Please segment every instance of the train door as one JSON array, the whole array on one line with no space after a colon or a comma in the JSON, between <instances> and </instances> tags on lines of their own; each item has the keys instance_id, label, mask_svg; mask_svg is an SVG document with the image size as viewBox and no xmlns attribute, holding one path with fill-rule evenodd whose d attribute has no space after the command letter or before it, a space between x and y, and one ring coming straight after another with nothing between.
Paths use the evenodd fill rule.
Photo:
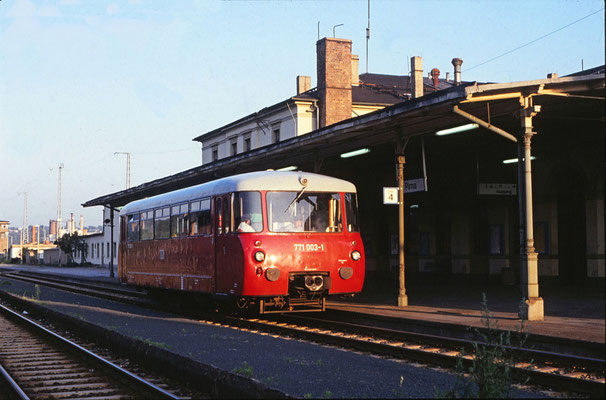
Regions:
<instances>
[{"instance_id":1,"label":"train door","mask_svg":"<svg viewBox=\"0 0 606 400\"><path fill-rule=\"evenodd\" d=\"M229 194L214 198L215 206L214 222L215 226L214 232L215 238L215 270L216 284L215 291L218 293L225 293L229 295L232 282L229 269L230 265L230 253L228 250L228 245L231 222L230 219L231 215L230 198Z\"/></svg>"}]
</instances>

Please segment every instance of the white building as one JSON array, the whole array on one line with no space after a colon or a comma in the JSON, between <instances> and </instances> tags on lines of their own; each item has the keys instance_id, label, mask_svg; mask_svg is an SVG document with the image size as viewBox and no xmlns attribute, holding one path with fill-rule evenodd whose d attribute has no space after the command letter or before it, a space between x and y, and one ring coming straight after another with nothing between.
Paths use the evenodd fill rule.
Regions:
<instances>
[{"instance_id":1,"label":"white building","mask_svg":"<svg viewBox=\"0 0 606 400\"><path fill-rule=\"evenodd\" d=\"M83 236L85 242L87 245L87 252L86 261L96 265L104 266L108 266L111 260L111 251L113 246L113 265L117 267L117 245L119 241L119 211L114 210L114 219L113 240L111 240L110 212L108 208L104 206L103 213L103 232ZM78 253L75 257L75 261L81 261L82 254Z\"/></svg>"}]
</instances>

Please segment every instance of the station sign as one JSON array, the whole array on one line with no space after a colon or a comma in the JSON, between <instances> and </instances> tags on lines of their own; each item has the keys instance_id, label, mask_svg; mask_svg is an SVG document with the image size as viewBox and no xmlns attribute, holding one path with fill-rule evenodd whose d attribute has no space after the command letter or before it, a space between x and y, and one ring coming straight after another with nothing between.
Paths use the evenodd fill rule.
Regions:
<instances>
[{"instance_id":1,"label":"station sign","mask_svg":"<svg viewBox=\"0 0 606 400\"><path fill-rule=\"evenodd\" d=\"M404 192L407 193L422 192L427 191L426 182L425 178L418 178L420 179L406 180L405 179L404 186Z\"/></svg>"},{"instance_id":2,"label":"station sign","mask_svg":"<svg viewBox=\"0 0 606 400\"><path fill-rule=\"evenodd\" d=\"M478 183L478 195L517 195L517 184L497 183Z\"/></svg>"},{"instance_id":3,"label":"station sign","mask_svg":"<svg viewBox=\"0 0 606 400\"><path fill-rule=\"evenodd\" d=\"M383 190L383 204L390 205L394 204L397 205L398 203L398 188L396 187L384 187Z\"/></svg>"},{"instance_id":4,"label":"station sign","mask_svg":"<svg viewBox=\"0 0 606 400\"><path fill-rule=\"evenodd\" d=\"M425 182L425 178L418 178L420 179L406 180L404 183L404 193L410 193L428 191ZM383 187L383 204L399 204L398 199L398 187Z\"/></svg>"}]
</instances>

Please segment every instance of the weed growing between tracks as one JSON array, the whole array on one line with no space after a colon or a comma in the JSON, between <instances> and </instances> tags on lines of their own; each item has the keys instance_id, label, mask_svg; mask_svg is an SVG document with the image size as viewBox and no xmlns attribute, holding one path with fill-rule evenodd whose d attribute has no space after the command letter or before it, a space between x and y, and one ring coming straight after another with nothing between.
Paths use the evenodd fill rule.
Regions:
<instances>
[{"instance_id":1,"label":"weed growing between tracks","mask_svg":"<svg viewBox=\"0 0 606 400\"><path fill-rule=\"evenodd\" d=\"M168 344L161 342L157 342L152 340L148 338L144 338L140 336L134 336L134 338L149 345L154 346L158 348L167 350L171 348Z\"/></svg>"},{"instance_id":2,"label":"weed growing between tracks","mask_svg":"<svg viewBox=\"0 0 606 400\"><path fill-rule=\"evenodd\" d=\"M484 333L475 329L481 341L474 343L471 364L466 368L464 364L464 358L466 354L462 349L455 368L457 376L453 389L443 392L435 389L435 395L439 398L502 398L509 397L512 386L512 369L517 362L512 351L511 331L498 331L498 323L491 315L488 307L485 293L483 293L481 305L482 315L482 324L485 329ZM517 346L522 347L528 336L523 334L525 321L521 320L517 331L519 339Z\"/></svg>"},{"instance_id":3,"label":"weed growing between tracks","mask_svg":"<svg viewBox=\"0 0 606 400\"><path fill-rule=\"evenodd\" d=\"M249 362L244 361L241 367L233 368L232 372L239 374L247 378L253 378L254 375L252 366L247 363Z\"/></svg>"}]
</instances>

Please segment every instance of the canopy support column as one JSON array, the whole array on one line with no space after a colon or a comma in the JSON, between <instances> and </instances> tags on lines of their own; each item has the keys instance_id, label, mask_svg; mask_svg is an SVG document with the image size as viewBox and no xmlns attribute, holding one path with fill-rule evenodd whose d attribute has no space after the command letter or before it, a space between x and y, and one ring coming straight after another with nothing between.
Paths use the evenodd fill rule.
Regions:
<instances>
[{"instance_id":1,"label":"canopy support column","mask_svg":"<svg viewBox=\"0 0 606 400\"><path fill-rule=\"evenodd\" d=\"M518 184L521 208L519 212L524 214L524 227L520 245L521 260L520 265L521 288L523 304L520 313L520 318L531 321L540 321L544 319L544 308L543 299L539 296L538 273L538 257L534 247L533 219L532 184L531 153L531 138L537 133L532 131L532 119L540 110L540 106L532 106L532 97L520 97L521 108L520 117L522 129L521 138L518 142L518 179L522 180Z\"/></svg>"}]
</instances>

